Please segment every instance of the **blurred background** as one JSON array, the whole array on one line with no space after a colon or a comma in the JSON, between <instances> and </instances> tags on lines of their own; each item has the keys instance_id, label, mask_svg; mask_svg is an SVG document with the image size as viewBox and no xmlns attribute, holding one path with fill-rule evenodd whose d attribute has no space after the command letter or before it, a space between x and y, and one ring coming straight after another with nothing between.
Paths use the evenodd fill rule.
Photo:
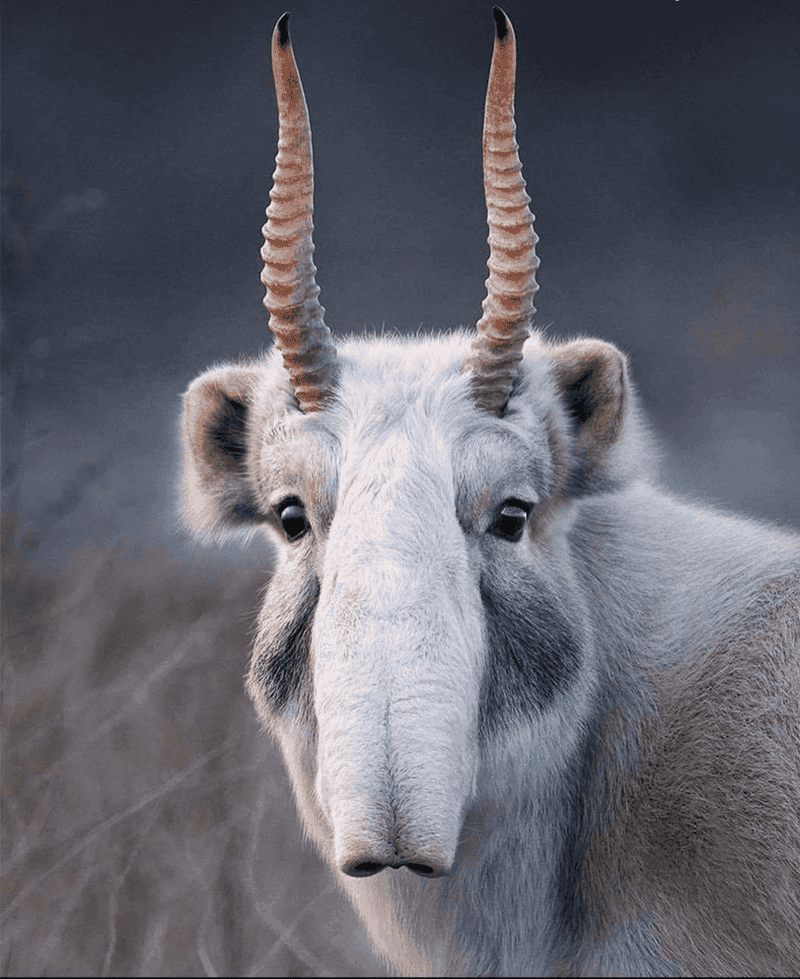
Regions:
<instances>
[{"instance_id":1,"label":"blurred background","mask_svg":"<svg viewBox=\"0 0 800 979\"><path fill-rule=\"evenodd\" d=\"M242 685L254 615L272 563L266 544L202 551L177 531L174 508L179 396L194 375L215 361L268 348L258 251L274 160L277 122L268 56L271 29L285 7L252 0L176 3L6 0L2 7L4 708L2 970L7 975L376 975L381 971L335 881L303 838L279 754L258 726ZM518 37L517 134L541 244L537 324L554 336L599 335L629 353L635 382L664 452L664 482L698 499L797 528L800 382L800 15L795 1L507 2ZM491 4L482 0L295 0L290 28L312 118L316 169L316 260L328 324L335 331L442 329L475 322L480 314L487 251L479 137L493 33Z\"/></svg>"}]
</instances>

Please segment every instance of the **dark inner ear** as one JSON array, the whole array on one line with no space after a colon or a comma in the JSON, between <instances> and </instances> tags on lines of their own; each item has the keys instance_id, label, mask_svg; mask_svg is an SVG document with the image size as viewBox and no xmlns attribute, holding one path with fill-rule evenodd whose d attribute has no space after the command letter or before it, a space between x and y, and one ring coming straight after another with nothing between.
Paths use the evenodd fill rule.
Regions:
<instances>
[{"instance_id":1,"label":"dark inner ear","mask_svg":"<svg viewBox=\"0 0 800 979\"><path fill-rule=\"evenodd\" d=\"M593 369L589 368L575 380L565 386L563 396L568 410L574 419L581 425L588 421L598 407L598 402L593 385Z\"/></svg>"},{"instance_id":2,"label":"dark inner ear","mask_svg":"<svg viewBox=\"0 0 800 979\"><path fill-rule=\"evenodd\" d=\"M628 406L626 367L624 355L608 343L588 339L568 342L551 348L552 369L562 400L577 429L574 455L568 480L569 489L576 494L603 491L612 483L612 451L621 434Z\"/></svg>"},{"instance_id":3,"label":"dark inner ear","mask_svg":"<svg viewBox=\"0 0 800 979\"><path fill-rule=\"evenodd\" d=\"M235 399L220 391L218 395L218 402L206 424L206 430L209 443L214 446L215 453L221 457L219 461L227 460L229 465L239 467L246 457L246 433L247 407L242 401Z\"/></svg>"},{"instance_id":4,"label":"dark inner ear","mask_svg":"<svg viewBox=\"0 0 800 979\"><path fill-rule=\"evenodd\" d=\"M206 442L211 463L218 473L246 477L246 447L248 406L242 400L232 397L218 388L214 393L216 401L205 422ZM265 519L253 502L248 482L239 483L238 491L227 502L228 517L241 522L251 522Z\"/></svg>"},{"instance_id":5,"label":"dark inner ear","mask_svg":"<svg viewBox=\"0 0 800 979\"><path fill-rule=\"evenodd\" d=\"M182 433L184 450L182 490L184 501L184 517L186 525L206 533L216 534L243 523L266 519L256 506L257 498L251 476L249 462L249 435L253 395L259 382L260 370L257 365L231 364L212 369L194 381L183 397Z\"/></svg>"}]
</instances>

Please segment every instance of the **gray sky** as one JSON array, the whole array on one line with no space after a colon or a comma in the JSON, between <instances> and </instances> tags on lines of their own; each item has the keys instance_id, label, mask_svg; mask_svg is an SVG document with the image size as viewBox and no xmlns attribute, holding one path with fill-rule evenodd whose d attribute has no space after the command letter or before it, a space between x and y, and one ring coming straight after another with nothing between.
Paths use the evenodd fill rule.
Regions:
<instances>
[{"instance_id":1,"label":"gray sky","mask_svg":"<svg viewBox=\"0 0 800 979\"><path fill-rule=\"evenodd\" d=\"M62 563L84 544L130 540L182 549L171 516L178 397L193 375L212 362L263 349L269 342L259 283L261 228L274 160L276 117L268 58L269 33L284 7L246 0L168 4L139 0L122 4L7 0L3 9L4 365L4 488L33 560ZM632 4L613 2L507 3L519 44L517 133L540 241L538 323L556 335L594 334L617 343L631 356L635 382L667 454L667 481L674 487L749 513L800 525L796 486L800 368L799 18L795 2L715 3L674 0ZM386 327L439 329L475 322L484 292L486 235L480 173L480 126L494 28L489 2L412 0L402 3L300 0L290 7L292 36L312 116L317 177L316 258L328 324L338 333Z\"/></svg>"}]
</instances>

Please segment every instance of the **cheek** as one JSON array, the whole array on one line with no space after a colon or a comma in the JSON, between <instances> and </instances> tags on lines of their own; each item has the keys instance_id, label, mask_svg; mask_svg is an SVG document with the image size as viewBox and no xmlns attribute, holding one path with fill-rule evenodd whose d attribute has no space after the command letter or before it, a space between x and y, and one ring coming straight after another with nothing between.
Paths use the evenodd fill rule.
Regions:
<instances>
[{"instance_id":1,"label":"cheek","mask_svg":"<svg viewBox=\"0 0 800 979\"><path fill-rule=\"evenodd\" d=\"M312 715L311 698L310 650L313 625L319 594L319 587L315 577L308 577L298 585L278 577L279 571L268 589L259 618L258 634L253 650L247 682L247 687L262 721L271 727L274 720L289 711L296 717L298 712L305 719L310 720Z\"/></svg>"},{"instance_id":2,"label":"cheek","mask_svg":"<svg viewBox=\"0 0 800 979\"><path fill-rule=\"evenodd\" d=\"M570 602L568 596L559 595L530 569L522 568L501 577L487 572L481 577L480 590L487 635L487 656L481 694L479 731L483 740L503 730L541 715L558 695L566 693L574 684L586 657L586 638L575 603Z\"/></svg>"}]
</instances>

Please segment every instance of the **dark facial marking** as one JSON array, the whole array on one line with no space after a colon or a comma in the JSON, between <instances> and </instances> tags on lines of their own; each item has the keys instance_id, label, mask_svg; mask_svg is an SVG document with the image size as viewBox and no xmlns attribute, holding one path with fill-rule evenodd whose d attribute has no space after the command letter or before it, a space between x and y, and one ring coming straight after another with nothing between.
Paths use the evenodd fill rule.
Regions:
<instances>
[{"instance_id":1,"label":"dark facial marking","mask_svg":"<svg viewBox=\"0 0 800 979\"><path fill-rule=\"evenodd\" d=\"M488 660L482 685L478 732L486 740L511 724L535 717L560 693L567 690L583 659L579 636L552 595L548 594L534 575L523 568L517 574L517 587L513 593L501 592L484 576L481 580L480 589L488 635Z\"/></svg>"},{"instance_id":2,"label":"dark facial marking","mask_svg":"<svg viewBox=\"0 0 800 979\"><path fill-rule=\"evenodd\" d=\"M319 595L319 586L315 577L307 584L307 593L291 619L264 646L257 642L254 654L258 657L255 677L271 711L278 714L286 707L290 700L298 701L311 712L311 687L309 667L309 659L313 621Z\"/></svg>"}]
</instances>

